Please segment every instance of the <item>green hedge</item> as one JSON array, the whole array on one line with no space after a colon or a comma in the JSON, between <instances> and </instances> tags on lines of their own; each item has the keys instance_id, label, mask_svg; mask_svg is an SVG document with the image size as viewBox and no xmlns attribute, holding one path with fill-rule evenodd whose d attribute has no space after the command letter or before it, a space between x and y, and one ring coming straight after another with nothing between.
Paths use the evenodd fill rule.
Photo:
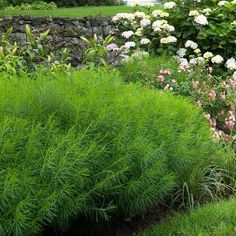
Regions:
<instances>
[{"instance_id":1,"label":"green hedge","mask_svg":"<svg viewBox=\"0 0 236 236\"><path fill-rule=\"evenodd\" d=\"M103 5L114 5L123 4L123 1L117 0L53 0L55 1L52 1L56 3L58 7L72 7L81 6L85 6L98 5L96 6ZM47 2L51 2L51 0L44 0Z\"/></svg>"},{"instance_id":2,"label":"green hedge","mask_svg":"<svg viewBox=\"0 0 236 236\"><path fill-rule=\"evenodd\" d=\"M6 80L2 78L0 86L0 161L1 165L0 178L0 235L31 235L38 234L42 229L43 225L49 224L59 228L70 222L71 218L82 216L97 220L102 218L107 220L114 212L123 216L131 216L140 213L158 203L170 195L183 176L190 177L192 169L198 164L216 155L215 147L210 140L209 127L202 117L201 111L196 109L186 101L168 94L163 94L141 88L136 85L123 85L120 81L116 72L104 72L103 70L83 69L66 77L57 75L56 79L39 75L36 81L25 78Z\"/></svg>"},{"instance_id":3,"label":"green hedge","mask_svg":"<svg viewBox=\"0 0 236 236\"><path fill-rule=\"evenodd\" d=\"M0 8L3 8L9 5L18 6L22 4L28 4L37 3L43 1L49 3L54 2L59 7L71 7L82 6L86 6L97 5L95 6L104 5L118 5L123 4L125 3L121 0L52 0L54 1L50 0L0 0Z\"/></svg>"},{"instance_id":4,"label":"green hedge","mask_svg":"<svg viewBox=\"0 0 236 236\"><path fill-rule=\"evenodd\" d=\"M140 236L162 236L166 235L171 236L201 236L232 236L236 235L236 199L232 197L232 199L206 205L200 208L194 210L189 213L183 215L179 214L166 222L152 227L137 235Z\"/></svg>"}]
</instances>

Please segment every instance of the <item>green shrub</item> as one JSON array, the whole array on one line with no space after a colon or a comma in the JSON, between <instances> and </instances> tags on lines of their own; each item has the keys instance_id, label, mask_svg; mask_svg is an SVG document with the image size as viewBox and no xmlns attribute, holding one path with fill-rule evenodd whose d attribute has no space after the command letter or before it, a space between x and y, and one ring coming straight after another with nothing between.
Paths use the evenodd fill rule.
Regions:
<instances>
[{"instance_id":1,"label":"green shrub","mask_svg":"<svg viewBox=\"0 0 236 236\"><path fill-rule=\"evenodd\" d=\"M123 4L123 1L121 0L54 0L57 6L62 7L72 7L81 6L98 5L116 5ZM50 2L50 0L46 0L46 2Z\"/></svg>"},{"instance_id":2,"label":"green shrub","mask_svg":"<svg viewBox=\"0 0 236 236\"><path fill-rule=\"evenodd\" d=\"M172 236L198 236L202 235L207 236L232 236L236 235L236 199L232 197L232 199L226 201L222 201L214 204L210 204L184 215L178 215L169 220L165 223L158 225L152 227L144 232L139 234L139 236L161 236L165 235Z\"/></svg>"},{"instance_id":3,"label":"green shrub","mask_svg":"<svg viewBox=\"0 0 236 236\"><path fill-rule=\"evenodd\" d=\"M35 81L28 78L5 79L3 74L0 86L0 148L1 152L0 161L1 165L0 180L0 235L33 235L39 233L44 225L50 224L60 228L67 224L71 218L83 216L95 219L109 219L113 212L125 216L134 216L159 203L171 194L173 189L182 186L182 182L190 179L192 171L199 163L208 165L212 161L216 162L217 156L217 145L213 145L210 139L209 127L202 117L202 112L196 109L186 101L168 94L163 94L141 88L136 85L123 85L119 79L118 73L114 71L95 70L91 68L81 70L72 74L69 78L58 75L56 79L39 75Z\"/></svg>"},{"instance_id":4,"label":"green shrub","mask_svg":"<svg viewBox=\"0 0 236 236\"><path fill-rule=\"evenodd\" d=\"M40 1L41 2L33 2L32 4L24 3L20 4L22 5L18 5L14 6L10 5L6 7L5 6L5 10L53 10L57 8L57 5L53 2L48 3Z\"/></svg>"},{"instance_id":5,"label":"green shrub","mask_svg":"<svg viewBox=\"0 0 236 236\"><path fill-rule=\"evenodd\" d=\"M70 70L71 66L68 62L69 58L67 49L57 52L56 55L50 50L46 49L44 45L50 31L50 29L36 36L34 31L31 31L30 27L27 24L25 28L26 39L20 46L16 43L12 43L9 38L11 37L12 28L8 29L7 32L3 33L0 38L0 45L1 43L0 52L0 72L4 72L10 74L8 75L23 73L21 72L28 73L34 71L40 70L40 71L44 70L54 72L62 71L66 71Z\"/></svg>"}]
</instances>

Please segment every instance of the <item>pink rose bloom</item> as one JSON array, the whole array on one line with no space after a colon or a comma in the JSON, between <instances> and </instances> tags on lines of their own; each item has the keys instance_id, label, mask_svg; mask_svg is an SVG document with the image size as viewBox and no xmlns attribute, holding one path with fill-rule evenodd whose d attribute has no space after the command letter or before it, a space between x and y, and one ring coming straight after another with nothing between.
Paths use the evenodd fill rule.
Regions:
<instances>
[{"instance_id":1,"label":"pink rose bloom","mask_svg":"<svg viewBox=\"0 0 236 236\"><path fill-rule=\"evenodd\" d=\"M164 82L165 80L163 76L161 75L160 74L157 78L157 82L160 83Z\"/></svg>"}]
</instances>

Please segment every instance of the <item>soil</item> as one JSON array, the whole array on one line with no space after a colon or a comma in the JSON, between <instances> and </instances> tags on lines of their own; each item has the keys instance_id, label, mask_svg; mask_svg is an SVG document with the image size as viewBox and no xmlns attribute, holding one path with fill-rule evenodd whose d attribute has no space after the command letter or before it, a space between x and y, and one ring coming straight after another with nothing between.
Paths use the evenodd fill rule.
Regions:
<instances>
[{"instance_id":1,"label":"soil","mask_svg":"<svg viewBox=\"0 0 236 236\"><path fill-rule=\"evenodd\" d=\"M85 219L79 219L73 222L70 228L65 232L56 232L52 229L46 229L42 236L129 236L137 234L139 231L143 230L154 223L161 222L168 218L174 213L165 207L157 207L142 215L137 216L131 219L124 219L117 217L112 218L109 222L102 222L96 223L89 221Z\"/></svg>"}]
</instances>

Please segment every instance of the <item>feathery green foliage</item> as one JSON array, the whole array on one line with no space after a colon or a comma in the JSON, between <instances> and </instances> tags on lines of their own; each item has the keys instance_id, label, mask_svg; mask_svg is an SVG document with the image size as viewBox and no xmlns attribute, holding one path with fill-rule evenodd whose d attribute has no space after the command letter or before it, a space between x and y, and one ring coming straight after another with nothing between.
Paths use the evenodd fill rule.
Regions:
<instances>
[{"instance_id":1,"label":"feathery green foliage","mask_svg":"<svg viewBox=\"0 0 236 236\"><path fill-rule=\"evenodd\" d=\"M50 224L62 228L66 226L72 218L79 216L85 216L96 220L107 219L115 212L124 216L131 216L138 214L159 203L184 181L189 178L193 170L200 163L207 162L217 159L217 146L213 145L210 139L209 127L202 117L202 110L197 110L185 100L173 96L142 88L133 84L125 85L121 83L117 72L91 68L72 73L68 77L57 75L57 79L52 79L50 73L48 76L39 74L37 79L22 78L2 79L0 86L0 163L1 167L0 176L0 235L34 235L40 233L44 224Z\"/></svg>"}]
</instances>

